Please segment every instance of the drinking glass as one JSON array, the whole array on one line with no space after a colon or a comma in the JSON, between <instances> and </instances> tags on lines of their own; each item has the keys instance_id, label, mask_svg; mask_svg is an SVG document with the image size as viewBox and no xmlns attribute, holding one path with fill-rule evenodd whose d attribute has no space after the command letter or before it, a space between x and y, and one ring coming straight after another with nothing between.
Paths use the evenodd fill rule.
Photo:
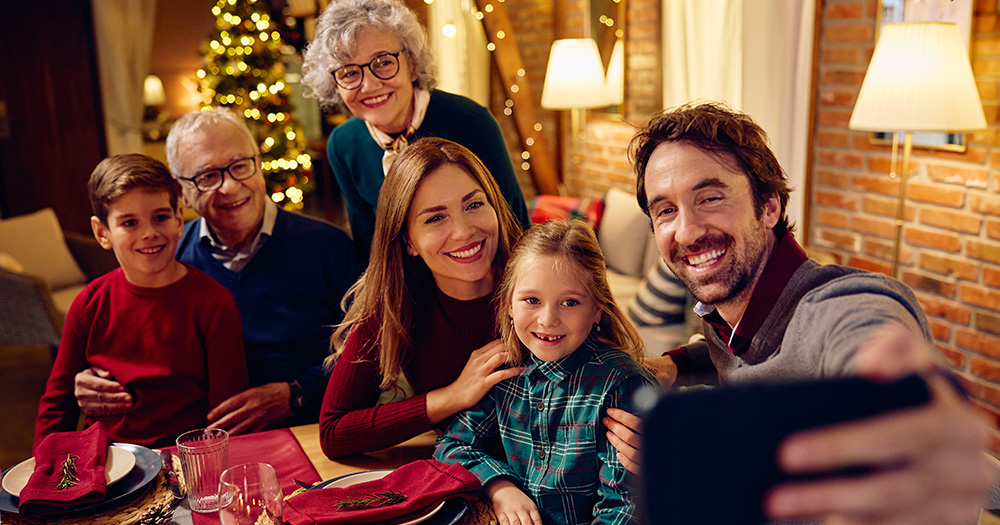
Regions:
<instances>
[{"instance_id":1,"label":"drinking glass","mask_svg":"<svg viewBox=\"0 0 1000 525\"><path fill-rule=\"evenodd\" d=\"M215 512L218 508L218 486L221 473L228 467L228 433L221 429L197 429L185 433L177 438L176 443L182 466L182 470L188 494L188 503L192 511L202 513Z\"/></svg>"},{"instance_id":2,"label":"drinking glass","mask_svg":"<svg viewBox=\"0 0 1000 525\"><path fill-rule=\"evenodd\" d=\"M221 474L218 493L220 522L224 525L281 525L283 516L283 496L281 486L274 467L266 463L248 463L229 468Z\"/></svg>"}]
</instances>

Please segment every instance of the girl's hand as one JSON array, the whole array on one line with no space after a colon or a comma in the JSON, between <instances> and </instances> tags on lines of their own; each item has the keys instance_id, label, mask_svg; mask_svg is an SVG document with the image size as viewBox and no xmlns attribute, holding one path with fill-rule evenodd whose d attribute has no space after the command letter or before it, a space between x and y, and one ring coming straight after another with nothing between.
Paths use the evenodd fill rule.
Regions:
<instances>
[{"instance_id":1,"label":"girl's hand","mask_svg":"<svg viewBox=\"0 0 1000 525\"><path fill-rule=\"evenodd\" d=\"M484 489L487 496L493 502L493 509L498 521L499 525L542 525L541 516L535 504L530 498L508 479L504 478L496 478L487 483Z\"/></svg>"},{"instance_id":2,"label":"girl's hand","mask_svg":"<svg viewBox=\"0 0 1000 525\"><path fill-rule=\"evenodd\" d=\"M496 370L505 360L504 346L498 338L477 350L473 351L459 377L448 386L428 392L427 397L427 414L432 426L462 410L472 407L484 397L492 387L501 381L518 375L524 368L519 367Z\"/></svg>"}]
</instances>

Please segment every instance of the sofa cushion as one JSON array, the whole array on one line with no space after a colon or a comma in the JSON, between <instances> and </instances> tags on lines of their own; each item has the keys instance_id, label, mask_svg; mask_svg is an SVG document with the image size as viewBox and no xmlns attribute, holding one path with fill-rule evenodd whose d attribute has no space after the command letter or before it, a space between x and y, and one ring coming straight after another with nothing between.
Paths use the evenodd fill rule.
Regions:
<instances>
[{"instance_id":1,"label":"sofa cushion","mask_svg":"<svg viewBox=\"0 0 1000 525\"><path fill-rule=\"evenodd\" d=\"M12 256L22 264L26 273L42 278L52 290L56 290L73 284L84 283L87 279L69 251L55 212L49 207L36 212L7 219L0 221L0 249Z\"/></svg>"},{"instance_id":2,"label":"sofa cushion","mask_svg":"<svg viewBox=\"0 0 1000 525\"><path fill-rule=\"evenodd\" d=\"M619 308L624 312L627 305L633 302L636 294L640 287L641 279L632 276L614 272L607 272L606 276L610 290L614 299Z\"/></svg>"},{"instance_id":3,"label":"sofa cushion","mask_svg":"<svg viewBox=\"0 0 1000 525\"><path fill-rule=\"evenodd\" d=\"M605 256L608 269L640 279L644 276L647 243L652 241L649 219L642 211L633 194L616 188L610 188L606 194L604 213L598 233L598 239Z\"/></svg>"},{"instance_id":4,"label":"sofa cushion","mask_svg":"<svg viewBox=\"0 0 1000 525\"><path fill-rule=\"evenodd\" d=\"M85 289L86 285L82 283L68 286L52 293L52 301L57 311L65 317L76 296Z\"/></svg>"}]
</instances>

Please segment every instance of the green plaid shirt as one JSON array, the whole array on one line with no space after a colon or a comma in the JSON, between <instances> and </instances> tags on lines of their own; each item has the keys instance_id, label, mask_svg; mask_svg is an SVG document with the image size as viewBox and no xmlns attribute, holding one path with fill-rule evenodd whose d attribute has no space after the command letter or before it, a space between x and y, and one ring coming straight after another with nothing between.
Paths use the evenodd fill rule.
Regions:
<instances>
[{"instance_id":1,"label":"green plaid shirt","mask_svg":"<svg viewBox=\"0 0 1000 525\"><path fill-rule=\"evenodd\" d=\"M459 413L438 441L434 457L444 462L462 464L484 483L501 476L511 479L535 502L545 522L562 524L591 523L625 524L632 520L634 504L626 485L626 472L608 441L601 420L607 408L616 407L635 412L635 396L647 387L656 388L655 383L644 368L623 352L608 348L590 338L572 354L554 362L543 362L533 358L521 374L498 384L475 407ZM506 455L506 462L495 458Z\"/></svg>"}]
</instances>

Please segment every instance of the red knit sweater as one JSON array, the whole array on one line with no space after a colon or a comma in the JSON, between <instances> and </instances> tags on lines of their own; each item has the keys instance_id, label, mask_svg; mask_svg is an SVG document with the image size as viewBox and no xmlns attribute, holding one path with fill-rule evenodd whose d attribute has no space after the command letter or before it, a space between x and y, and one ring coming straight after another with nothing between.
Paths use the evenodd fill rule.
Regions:
<instances>
[{"instance_id":1,"label":"red knit sweater","mask_svg":"<svg viewBox=\"0 0 1000 525\"><path fill-rule=\"evenodd\" d=\"M35 447L51 432L75 430L80 412L74 394L74 375L93 365L106 369L133 395L134 407L125 414L100 418L111 440L154 446L168 445L183 431L205 426L207 412L227 398L248 388L247 372L237 305L229 291L189 264L187 274L176 282L161 288L142 288L129 283L119 268L93 281L75 299L68 313L57 356L41 402L35 428Z\"/></svg>"},{"instance_id":2,"label":"red knit sweater","mask_svg":"<svg viewBox=\"0 0 1000 525\"><path fill-rule=\"evenodd\" d=\"M320 417L321 444L326 455L331 458L377 450L397 444L432 429L426 413L426 393L448 385L458 378L472 352L495 339L494 314L490 296L468 301L459 301L440 292L415 306L414 328L411 334L413 346L403 354L403 371L415 394L410 398L377 406L381 391L379 387L381 380L375 322L366 322L354 327L330 377Z\"/></svg>"}]
</instances>

